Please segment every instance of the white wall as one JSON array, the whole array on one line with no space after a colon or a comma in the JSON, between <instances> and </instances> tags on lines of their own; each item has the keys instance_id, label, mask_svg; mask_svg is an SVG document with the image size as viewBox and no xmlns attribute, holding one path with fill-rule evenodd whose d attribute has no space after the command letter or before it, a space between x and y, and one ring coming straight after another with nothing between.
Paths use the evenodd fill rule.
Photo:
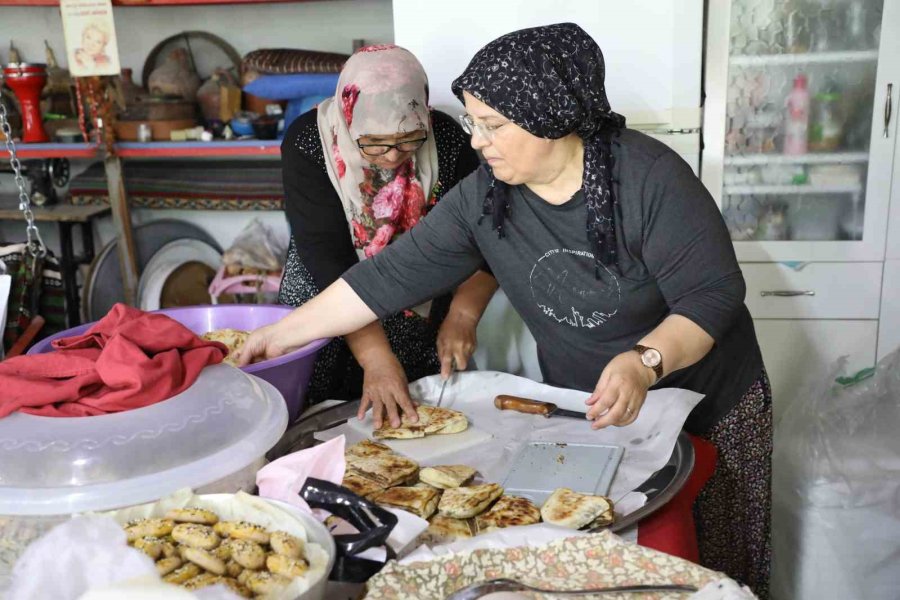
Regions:
<instances>
[{"instance_id":1,"label":"white wall","mask_svg":"<svg viewBox=\"0 0 900 600\"><path fill-rule=\"evenodd\" d=\"M229 42L240 55L261 47L290 47L347 53L351 52L353 38L375 43L393 42L392 0L331 0L327 1L258 5L159 7L119 7L114 11L122 66L133 68L138 79L147 55L157 42L180 31L201 30L213 33ZM49 41L61 63L65 66L64 42L58 8L53 7L0 7L0 63L6 63L9 40L13 41L25 60L39 63L45 60L43 40ZM194 222L210 232L225 249L246 223L255 216L275 227L287 229L282 212L231 212L164 210L133 210L134 224L162 218L176 218ZM24 238L24 228L20 223L0 222L0 240L18 240ZM114 237L114 229L107 218L99 224L97 249ZM41 228L45 241L58 252L58 240L54 225L48 224ZM0 175L0 195L7 196L16 193L11 176ZM73 173L85 169L87 162L73 162ZM0 160L5 160L5 151Z\"/></svg>"},{"instance_id":2,"label":"white wall","mask_svg":"<svg viewBox=\"0 0 900 600\"><path fill-rule=\"evenodd\" d=\"M289 47L348 53L352 51L352 40L357 38L372 42L388 42L393 40L393 29L391 0L332 0L324 1L257 5L117 7L114 12L122 67L133 67L138 78L149 51L162 39L183 31L202 30L215 34L229 42L240 55L261 47ZM26 61L45 62L43 39L49 41L61 63L65 66L63 34L58 7L0 7L0 59L6 63L9 40L13 41Z\"/></svg>"},{"instance_id":3,"label":"white wall","mask_svg":"<svg viewBox=\"0 0 900 600\"><path fill-rule=\"evenodd\" d=\"M433 104L453 114L461 112L460 105L450 92L450 82L462 72L477 50L493 39L516 29L565 21L576 22L596 39L604 53L607 69L607 89L613 109L623 114L633 123L673 122L670 111L675 110L674 123L678 128L699 127L703 0L527 0L462 0L428 3L428 18L422 19L422 0L393 0L395 41L418 56L430 78Z\"/></svg>"}]
</instances>

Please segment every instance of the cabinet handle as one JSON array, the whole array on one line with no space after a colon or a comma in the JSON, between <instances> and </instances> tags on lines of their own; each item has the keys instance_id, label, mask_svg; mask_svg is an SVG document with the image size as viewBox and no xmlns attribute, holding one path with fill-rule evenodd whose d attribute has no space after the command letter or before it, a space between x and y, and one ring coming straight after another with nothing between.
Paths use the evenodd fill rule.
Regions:
<instances>
[{"instance_id":1,"label":"cabinet handle","mask_svg":"<svg viewBox=\"0 0 900 600\"><path fill-rule=\"evenodd\" d=\"M768 290L759 292L761 297L785 297L808 296L815 296L815 291L811 290Z\"/></svg>"},{"instance_id":2,"label":"cabinet handle","mask_svg":"<svg viewBox=\"0 0 900 600\"><path fill-rule=\"evenodd\" d=\"M892 83L887 83L887 91L884 109L884 125L883 138L889 138L889 126L892 114Z\"/></svg>"}]
</instances>

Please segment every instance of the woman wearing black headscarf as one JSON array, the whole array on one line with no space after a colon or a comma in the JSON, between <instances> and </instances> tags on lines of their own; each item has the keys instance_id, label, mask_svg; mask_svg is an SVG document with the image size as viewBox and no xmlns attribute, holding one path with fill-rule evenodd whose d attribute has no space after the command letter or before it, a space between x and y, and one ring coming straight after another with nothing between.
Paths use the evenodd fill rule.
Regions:
<instances>
[{"instance_id":1,"label":"woman wearing black headscarf","mask_svg":"<svg viewBox=\"0 0 900 600\"><path fill-rule=\"evenodd\" d=\"M597 43L575 24L560 24L513 32L490 43L478 53L452 87L468 111L462 121L487 163L457 186L416 227L376 257L357 266L312 301L277 324L253 333L240 359L277 355L317 338L343 334L454 287L486 263L536 339L544 382L591 392L587 400L592 427L627 426L637 418L649 387L680 387L706 394L687 421L686 429L715 443L719 452L717 470L695 505L702 563L751 585L760 597L768 593L771 430L771 395L749 312L743 304L745 287L724 222L712 198L678 155L653 139L625 128L624 118L612 111L605 95L603 58Z\"/></svg>"}]
</instances>

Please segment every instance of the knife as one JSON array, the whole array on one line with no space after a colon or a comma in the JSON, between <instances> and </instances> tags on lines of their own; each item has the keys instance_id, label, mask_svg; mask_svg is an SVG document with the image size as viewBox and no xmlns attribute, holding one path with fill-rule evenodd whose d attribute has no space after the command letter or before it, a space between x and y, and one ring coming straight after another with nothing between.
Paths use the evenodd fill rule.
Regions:
<instances>
[{"instance_id":1,"label":"knife","mask_svg":"<svg viewBox=\"0 0 900 600\"><path fill-rule=\"evenodd\" d=\"M500 410L510 410L523 413L541 415L547 418L556 416L560 416L585 420L587 419L586 413L560 408L556 405L552 403L508 395L498 395L494 401L494 406Z\"/></svg>"},{"instance_id":2,"label":"knife","mask_svg":"<svg viewBox=\"0 0 900 600\"><path fill-rule=\"evenodd\" d=\"M445 390L448 383L453 376L455 372L456 368L455 363L455 357L451 361L451 372L448 378L443 381L438 401L436 405L437 407L441 407L441 405Z\"/></svg>"}]
</instances>

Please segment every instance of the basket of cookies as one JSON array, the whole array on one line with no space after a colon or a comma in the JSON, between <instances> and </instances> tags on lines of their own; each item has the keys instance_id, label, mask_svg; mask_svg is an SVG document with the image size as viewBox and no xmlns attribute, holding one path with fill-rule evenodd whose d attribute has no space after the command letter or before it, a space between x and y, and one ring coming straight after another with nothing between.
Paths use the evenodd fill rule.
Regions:
<instances>
[{"instance_id":1,"label":"basket of cookies","mask_svg":"<svg viewBox=\"0 0 900 600\"><path fill-rule=\"evenodd\" d=\"M139 592L159 598L201 597L206 598L264 598L268 600L322 600L335 556L335 544L325 527L310 515L288 504L243 493L195 495L184 489L154 503L79 517L59 526L31 545L15 568L10 594L30 600L35 589L51 591L58 600L81 598L135 597ZM34 579L66 581L50 590L46 583L36 587ZM58 560L59 546L68 546L66 560Z\"/></svg>"},{"instance_id":2,"label":"basket of cookies","mask_svg":"<svg viewBox=\"0 0 900 600\"><path fill-rule=\"evenodd\" d=\"M238 493L234 494L212 494L170 498L156 503L109 513L125 530L129 546L142 551L154 561L157 571L164 582L177 584L190 590L221 584L225 585L242 597L263 597L280 600L300 598L314 600L324 598L325 585L335 557L334 542L325 527L310 515L281 502Z\"/></svg>"}]
</instances>

